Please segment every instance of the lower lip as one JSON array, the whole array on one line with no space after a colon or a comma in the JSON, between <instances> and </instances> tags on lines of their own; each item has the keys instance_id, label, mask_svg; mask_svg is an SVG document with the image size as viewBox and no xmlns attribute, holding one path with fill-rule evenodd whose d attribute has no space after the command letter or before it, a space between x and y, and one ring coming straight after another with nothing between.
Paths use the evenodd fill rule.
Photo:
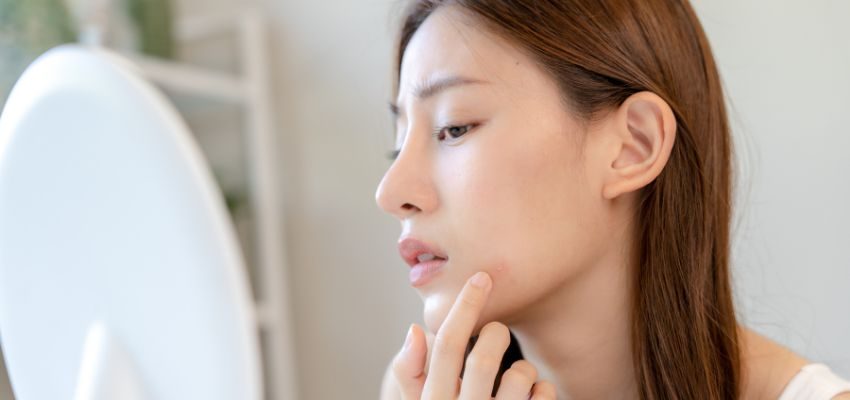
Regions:
<instances>
[{"instance_id":1,"label":"lower lip","mask_svg":"<svg viewBox=\"0 0 850 400\"><path fill-rule=\"evenodd\" d=\"M412 267L409 273L409 278L412 286L417 287L425 285L432 280L445 264L448 260L439 260L435 259L430 261L420 262Z\"/></svg>"}]
</instances>

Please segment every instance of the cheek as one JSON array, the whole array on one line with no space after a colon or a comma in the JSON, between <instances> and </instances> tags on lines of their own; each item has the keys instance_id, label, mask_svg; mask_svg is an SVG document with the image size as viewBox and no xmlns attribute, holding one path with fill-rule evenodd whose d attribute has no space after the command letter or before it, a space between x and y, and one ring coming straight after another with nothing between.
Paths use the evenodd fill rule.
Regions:
<instances>
[{"instance_id":1,"label":"cheek","mask_svg":"<svg viewBox=\"0 0 850 400\"><path fill-rule=\"evenodd\" d=\"M473 330L472 335L477 335L481 328L489 321L498 321L507 322L513 314L520 312L525 305L534 297L539 286L536 282L531 282L530 286L514 273L515 270L507 260L502 262L491 262L485 267L474 269L476 271L482 270L488 272L493 279L493 288L486 304ZM441 290L424 297L424 322L429 331L436 334L444 322L457 299L459 293L465 283L465 279L456 279L457 286L449 287L442 287ZM467 278L471 275L475 272L469 272Z\"/></svg>"},{"instance_id":2,"label":"cheek","mask_svg":"<svg viewBox=\"0 0 850 400\"><path fill-rule=\"evenodd\" d=\"M466 279L478 271L488 271L494 279L494 290L475 331L489 321L506 319L522 310L576 272L582 262L581 249L587 248L587 234L582 220L593 212L585 207L588 189L582 184L575 167L575 144L563 132L524 139L522 146L503 135L483 138L454 149L438 166L436 176L442 214L447 224L442 237L454 256L455 262L447 272L447 278L441 287L423 298L425 323L435 334L445 319Z\"/></svg>"},{"instance_id":3,"label":"cheek","mask_svg":"<svg viewBox=\"0 0 850 400\"><path fill-rule=\"evenodd\" d=\"M567 249L580 229L580 218L585 212L579 195L588 190L582 186L573 164L571 143L565 140L546 140L542 139L521 147L508 146L491 142L481 143L460 172L448 176L444 182L445 194L443 205L451 221L452 242L476 270L489 270L506 280L507 287L522 281L521 275L534 274L562 257L563 251Z\"/></svg>"},{"instance_id":4,"label":"cheek","mask_svg":"<svg viewBox=\"0 0 850 400\"><path fill-rule=\"evenodd\" d=\"M478 271L488 271L494 279L494 292L484 314L492 320L518 311L568 277L581 257L574 251L584 247L581 218L590 211L583 208L581 194L587 192L573 166L573 143L558 139L531 141L536 146L510 146L483 140L457 154L450 164L453 168L441 171L441 205L450 225L447 240L457 257L451 273L452 288L443 287L441 292L427 298L425 303L426 323L436 330L445 318L466 278Z\"/></svg>"},{"instance_id":5,"label":"cheek","mask_svg":"<svg viewBox=\"0 0 850 400\"><path fill-rule=\"evenodd\" d=\"M427 328L434 334L439 330L457 299L457 297L466 281L476 271L487 271L493 279L493 288L484 309L473 331L473 335L477 334L481 327L489 321L500 320L504 312L500 311L507 305L515 303L516 298L509 294L518 293L514 289L518 282L512 274L512 269L507 262L492 262L481 268L471 268L462 270L466 276L452 281L452 286L444 286L438 291L424 297L424 321Z\"/></svg>"}]
</instances>

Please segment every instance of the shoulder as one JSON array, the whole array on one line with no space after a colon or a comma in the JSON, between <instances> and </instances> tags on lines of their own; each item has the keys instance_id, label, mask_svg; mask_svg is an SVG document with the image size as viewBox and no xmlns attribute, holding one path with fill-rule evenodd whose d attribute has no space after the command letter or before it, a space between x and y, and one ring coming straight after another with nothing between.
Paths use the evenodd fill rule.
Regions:
<instances>
[{"instance_id":1,"label":"shoulder","mask_svg":"<svg viewBox=\"0 0 850 400\"><path fill-rule=\"evenodd\" d=\"M744 399L777 399L791 380L803 367L811 362L787 348L741 325L739 331L742 371L741 377L742 381L742 393ZM840 400L850 400L846 399L839 397Z\"/></svg>"},{"instance_id":2,"label":"shoulder","mask_svg":"<svg viewBox=\"0 0 850 400\"><path fill-rule=\"evenodd\" d=\"M786 389L790 389L789 384L801 370L805 370L809 385L816 381L819 391L811 392L813 386L805 386L805 393L820 393L824 399L828 392L834 393L848 387L847 382L832 373L827 366L820 364L815 364L790 350L786 347L744 327L739 327L742 371L741 377L742 383L742 398L749 400L788 398L789 393L785 393ZM850 400L850 392L844 392L836 395L832 395L831 400ZM801 390L799 384L794 390Z\"/></svg>"}]
</instances>

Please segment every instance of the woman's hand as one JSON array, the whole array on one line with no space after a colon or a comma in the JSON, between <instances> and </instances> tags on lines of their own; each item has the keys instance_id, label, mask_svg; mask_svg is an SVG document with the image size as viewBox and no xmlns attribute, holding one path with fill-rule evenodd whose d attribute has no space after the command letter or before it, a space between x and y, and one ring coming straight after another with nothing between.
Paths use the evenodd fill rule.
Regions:
<instances>
[{"instance_id":1,"label":"woman's hand","mask_svg":"<svg viewBox=\"0 0 850 400\"><path fill-rule=\"evenodd\" d=\"M482 328L478 338L464 365L464 358L473 329L485 304L492 286L491 278L485 272L477 272L463 287L432 343L418 326L412 325L403 348L393 360L392 369L402 400L458 399L475 400L492 399L493 386L504 354L510 343L510 334L506 325L492 321ZM495 400L534 400L555 399L555 387L547 381L536 382L538 370L527 361L519 359L503 374ZM459 378L463 367L463 379Z\"/></svg>"}]
</instances>

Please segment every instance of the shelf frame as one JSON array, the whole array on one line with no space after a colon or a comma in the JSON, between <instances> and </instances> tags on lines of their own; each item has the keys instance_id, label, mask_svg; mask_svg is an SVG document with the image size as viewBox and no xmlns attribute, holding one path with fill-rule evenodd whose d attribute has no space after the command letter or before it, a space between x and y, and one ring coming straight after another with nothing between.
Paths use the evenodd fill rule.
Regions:
<instances>
[{"instance_id":1,"label":"shelf frame","mask_svg":"<svg viewBox=\"0 0 850 400\"><path fill-rule=\"evenodd\" d=\"M203 15L179 18L175 23L175 40L180 43L186 43L217 35L230 33L237 35L241 72L235 75L187 64L134 53L122 53L139 67L140 71L153 83L179 93L229 102L242 107L246 115L244 129L248 168L248 184L252 209L253 248L243 250L253 252L256 265L258 288L263 297L254 303L259 338L266 334L263 344L263 357L266 361L264 385L266 398L271 400L294 399L298 397L294 338L289 291L290 284L286 259L286 239L284 235L284 204L279 188L274 119L270 89L267 29L265 18L254 8L247 8L235 13Z\"/></svg>"}]
</instances>

